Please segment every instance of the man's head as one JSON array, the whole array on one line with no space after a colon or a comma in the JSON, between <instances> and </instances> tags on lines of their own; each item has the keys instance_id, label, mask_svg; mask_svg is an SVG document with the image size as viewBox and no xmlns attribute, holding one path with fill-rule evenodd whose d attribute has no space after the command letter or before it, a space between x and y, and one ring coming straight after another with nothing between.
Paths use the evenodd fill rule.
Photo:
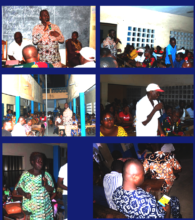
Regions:
<instances>
[{"instance_id":1,"label":"man's head","mask_svg":"<svg viewBox=\"0 0 195 220\"><path fill-rule=\"evenodd\" d=\"M64 106L66 110L69 106L68 103L67 104L66 102Z\"/></svg>"},{"instance_id":2,"label":"man's head","mask_svg":"<svg viewBox=\"0 0 195 220\"><path fill-rule=\"evenodd\" d=\"M176 53L176 58L177 62L178 62L182 61L184 57L183 53L178 53L177 55Z\"/></svg>"},{"instance_id":3,"label":"man's head","mask_svg":"<svg viewBox=\"0 0 195 220\"><path fill-rule=\"evenodd\" d=\"M122 173L123 171L123 167L124 163L122 161L118 160L114 160L112 163L111 168L112 171L117 171L115 172Z\"/></svg>"},{"instance_id":4,"label":"man's head","mask_svg":"<svg viewBox=\"0 0 195 220\"><path fill-rule=\"evenodd\" d=\"M40 13L40 19L42 23L42 24L46 24L46 21L47 23L50 19L49 12L46 10L41 10Z\"/></svg>"},{"instance_id":5,"label":"man's head","mask_svg":"<svg viewBox=\"0 0 195 220\"><path fill-rule=\"evenodd\" d=\"M137 187L141 185L144 181L144 170L143 166L139 160L135 159L132 158L132 159L126 161L124 165L123 172L123 176L124 182L129 183L127 184L135 186Z\"/></svg>"},{"instance_id":6,"label":"man's head","mask_svg":"<svg viewBox=\"0 0 195 220\"><path fill-rule=\"evenodd\" d=\"M180 118L180 109L174 109L173 112L172 116L172 120L175 124Z\"/></svg>"},{"instance_id":7,"label":"man's head","mask_svg":"<svg viewBox=\"0 0 195 220\"><path fill-rule=\"evenodd\" d=\"M157 52L159 53L161 51L161 47L159 46L157 46Z\"/></svg>"},{"instance_id":8,"label":"man's head","mask_svg":"<svg viewBox=\"0 0 195 220\"><path fill-rule=\"evenodd\" d=\"M75 41L77 40L79 36L78 37L78 32L74 31L72 34L72 40Z\"/></svg>"},{"instance_id":9,"label":"man's head","mask_svg":"<svg viewBox=\"0 0 195 220\"><path fill-rule=\"evenodd\" d=\"M116 60L115 60L111 57L104 57L100 58L100 68L117 68L118 66Z\"/></svg>"},{"instance_id":10,"label":"man's head","mask_svg":"<svg viewBox=\"0 0 195 220\"><path fill-rule=\"evenodd\" d=\"M109 35L113 40L116 36L116 31L112 29L110 30L109 31Z\"/></svg>"},{"instance_id":11,"label":"man's head","mask_svg":"<svg viewBox=\"0 0 195 220\"><path fill-rule=\"evenodd\" d=\"M17 44L20 45L21 45L23 37L21 33L22 32L16 32L14 35L14 39Z\"/></svg>"},{"instance_id":12,"label":"man's head","mask_svg":"<svg viewBox=\"0 0 195 220\"><path fill-rule=\"evenodd\" d=\"M144 54L146 58L150 58L152 55L152 50L150 49L146 49Z\"/></svg>"},{"instance_id":13,"label":"man's head","mask_svg":"<svg viewBox=\"0 0 195 220\"><path fill-rule=\"evenodd\" d=\"M22 51L23 56L23 60L27 63L33 62L34 61L38 61L39 59L39 55L37 50L35 46L31 45L27 45L29 46L25 46Z\"/></svg>"},{"instance_id":14,"label":"man's head","mask_svg":"<svg viewBox=\"0 0 195 220\"><path fill-rule=\"evenodd\" d=\"M87 47L85 47L81 49L80 53L80 57L79 60L80 58L80 63L83 64L87 63L88 62L94 62L95 60L95 50L93 48Z\"/></svg>"},{"instance_id":15,"label":"man's head","mask_svg":"<svg viewBox=\"0 0 195 220\"><path fill-rule=\"evenodd\" d=\"M111 56L111 51L107 48L101 48L100 53L100 57L107 57Z\"/></svg>"},{"instance_id":16,"label":"man's head","mask_svg":"<svg viewBox=\"0 0 195 220\"><path fill-rule=\"evenodd\" d=\"M190 60L186 61L182 64L182 68L193 68L193 60Z\"/></svg>"},{"instance_id":17,"label":"man's head","mask_svg":"<svg viewBox=\"0 0 195 220\"><path fill-rule=\"evenodd\" d=\"M174 48L176 44L176 39L174 38L170 38L170 45Z\"/></svg>"},{"instance_id":18,"label":"man's head","mask_svg":"<svg viewBox=\"0 0 195 220\"><path fill-rule=\"evenodd\" d=\"M135 49L133 45L130 45L129 50L131 52Z\"/></svg>"},{"instance_id":19,"label":"man's head","mask_svg":"<svg viewBox=\"0 0 195 220\"><path fill-rule=\"evenodd\" d=\"M13 130L13 124L11 120L7 120L9 121L3 121L3 125L2 129L3 129L10 132L11 131Z\"/></svg>"},{"instance_id":20,"label":"man's head","mask_svg":"<svg viewBox=\"0 0 195 220\"><path fill-rule=\"evenodd\" d=\"M151 100L157 100L160 94L160 92L164 92L164 90L160 89L160 87L156 84L153 83L149 84L146 88L147 95L150 96Z\"/></svg>"},{"instance_id":21,"label":"man's head","mask_svg":"<svg viewBox=\"0 0 195 220\"><path fill-rule=\"evenodd\" d=\"M180 100L179 102L179 106L181 109L185 108L186 102L185 104L185 100Z\"/></svg>"},{"instance_id":22,"label":"man's head","mask_svg":"<svg viewBox=\"0 0 195 220\"><path fill-rule=\"evenodd\" d=\"M168 116L171 116L172 114L172 106L168 105L165 106L165 111Z\"/></svg>"},{"instance_id":23,"label":"man's head","mask_svg":"<svg viewBox=\"0 0 195 220\"><path fill-rule=\"evenodd\" d=\"M18 123L20 123L22 125L26 124L25 118L22 116L20 118L19 116Z\"/></svg>"}]
</instances>

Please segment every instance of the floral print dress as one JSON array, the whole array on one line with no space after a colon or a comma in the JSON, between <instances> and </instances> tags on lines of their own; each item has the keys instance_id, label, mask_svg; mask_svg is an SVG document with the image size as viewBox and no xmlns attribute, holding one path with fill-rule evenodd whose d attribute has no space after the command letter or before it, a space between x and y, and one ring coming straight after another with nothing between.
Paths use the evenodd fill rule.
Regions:
<instances>
[{"instance_id":1,"label":"floral print dress","mask_svg":"<svg viewBox=\"0 0 195 220\"><path fill-rule=\"evenodd\" d=\"M48 28L45 32L44 30L45 26L42 24L36 25L33 29L32 36L32 40L33 44L37 45L38 52L40 56L40 61L43 62L51 63L54 67L61 67L61 59L59 51L59 47L58 42L63 43L64 41L64 37L61 32L58 26L54 24L51 23L51 30ZM60 35L57 37L51 36L48 34L52 31L55 31L59 33Z\"/></svg>"}]
</instances>

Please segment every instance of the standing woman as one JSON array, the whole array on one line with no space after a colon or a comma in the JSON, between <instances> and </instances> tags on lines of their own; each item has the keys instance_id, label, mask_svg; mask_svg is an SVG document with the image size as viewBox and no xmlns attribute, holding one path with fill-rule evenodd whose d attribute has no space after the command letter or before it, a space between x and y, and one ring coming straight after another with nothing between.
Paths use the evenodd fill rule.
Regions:
<instances>
[{"instance_id":1,"label":"standing woman","mask_svg":"<svg viewBox=\"0 0 195 220\"><path fill-rule=\"evenodd\" d=\"M43 174L43 154L38 152L33 152L30 156L30 162L32 166L32 169L25 171L24 172L20 178L20 179L15 189L16 191L17 189L18 194L23 196L22 208L25 212L26 211L33 213L30 216L30 220L53 220L53 211L50 199L50 197L49 193L55 192L54 188L54 184L52 178L48 172L45 172L44 176ZM42 184L43 181L43 186Z\"/></svg>"}]
</instances>

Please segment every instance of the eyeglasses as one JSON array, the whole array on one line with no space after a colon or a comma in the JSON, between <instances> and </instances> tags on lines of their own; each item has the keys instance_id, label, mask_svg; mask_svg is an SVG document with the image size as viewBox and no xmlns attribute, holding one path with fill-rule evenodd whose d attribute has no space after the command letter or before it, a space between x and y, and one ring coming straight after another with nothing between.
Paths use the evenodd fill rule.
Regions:
<instances>
[{"instance_id":1,"label":"eyeglasses","mask_svg":"<svg viewBox=\"0 0 195 220\"><path fill-rule=\"evenodd\" d=\"M113 117L109 117L111 118L105 118L102 120L107 121L112 121L113 119Z\"/></svg>"}]
</instances>

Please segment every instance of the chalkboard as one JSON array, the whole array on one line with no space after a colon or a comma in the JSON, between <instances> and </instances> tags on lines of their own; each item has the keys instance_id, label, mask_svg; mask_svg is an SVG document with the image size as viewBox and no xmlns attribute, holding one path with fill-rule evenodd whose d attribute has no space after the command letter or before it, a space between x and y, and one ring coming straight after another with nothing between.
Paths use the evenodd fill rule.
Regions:
<instances>
[{"instance_id":1,"label":"chalkboard","mask_svg":"<svg viewBox=\"0 0 195 220\"><path fill-rule=\"evenodd\" d=\"M8 41L8 47L14 40L14 33L18 31L22 33L23 37L32 40L32 30L36 25L42 23L39 19L40 15L40 11L44 9L48 10L50 17L50 22L54 24L58 25L62 33L66 40L72 37L71 36L73 31L77 31L79 34L78 40L81 42L83 47L89 46L90 16L90 6L2 6L2 40ZM63 44L59 44L61 49L65 49L65 41Z\"/></svg>"}]
</instances>

